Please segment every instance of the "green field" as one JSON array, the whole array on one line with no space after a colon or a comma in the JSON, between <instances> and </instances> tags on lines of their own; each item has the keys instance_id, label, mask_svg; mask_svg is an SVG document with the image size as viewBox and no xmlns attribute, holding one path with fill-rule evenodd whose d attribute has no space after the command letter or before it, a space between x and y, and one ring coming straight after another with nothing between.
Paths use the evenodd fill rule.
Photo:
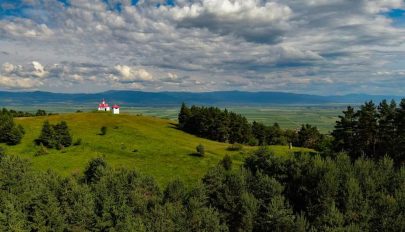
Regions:
<instances>
[{"instance_id":1,"label":"green field","mask_svg":"<svg viewBox=\"0 0 405 232\"><path fill-rule=\"evenodd\" d=\"M30 159L36 169L45 170L52 169L63 175L81 174L89 160L94 157L104 156L107 163L115 167L123 167L134 168L142 173L153 176L161 186L172 180L178 178L190 185L203 176L207 169L217 164L225 154L230 154L236 166L241 164L248 153L257 148L244 146L244 152L236 151L227 151L228 144L216 142L196 137L181 131L175 128L175 121L148 116L138 116L131 114L112 115L111 113L99 112L91 113L72 113L41 117L15 118L16 122L24 127L26 132L21 144L12 147L3 145L7 154L16 155ZM81 138L83 142L80 146L73 146L60 151L48 148L49 154L42 156L34 155L39 148L32 142L39 136L43 122L48 119L52 124L64 120L68 123L72 136L76 139ZM204 144L206 151L205 157L198 157L191 155L198 144ZM281 155L291 152L287 147L279 146L273 146L269 147L277 154ZM107 126L107 134L103 136L99 135L101 126ZM310 151L307 149L296 148L292 151Z\"/></svg>"},{"instance_id":2,"label":"green field","mask_svg":"<svg viewBox=\"0 0 405 232\"><path fill-rule=\"evenodd\" d=\"M295 129L306 123L317 126L321 133L328 133L333 130L334 124L338 117L345 108L343 105L326 105L324 106L277 106L255 107L227 107L228 110L239 113L245 116L248 120L261 122L267 125L271 125L277 122L283 128ZM139 114L159 117L166 119L176 120L179 109L179 107L126 107L124 105L120 111L136 115ZM74 112L80 110L88 112L95 109L88 106L79 106L73 107L65 106L61 107L45 106L19 107L11 106L6 108L34 112L39 108L44 109L50 112L57 112L61 113Z\"/></svg>"}]
</instances>

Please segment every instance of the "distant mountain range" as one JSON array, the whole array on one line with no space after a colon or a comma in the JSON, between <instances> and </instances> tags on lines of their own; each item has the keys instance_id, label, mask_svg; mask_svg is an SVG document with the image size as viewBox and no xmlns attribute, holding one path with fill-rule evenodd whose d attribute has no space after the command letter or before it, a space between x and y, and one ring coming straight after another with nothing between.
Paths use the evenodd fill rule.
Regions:
<instances>
[{"instance_id":1,"label":"distant mountain range","mask_svg":"<svg viewBox=\"0 0 405 232\"><path fill-rule=\"evenodd\" d=\"M60 104L71 105L93 105L99 103L104 97L109 103L123 104L129 106L177 106L183 102L190 104L206 105L225 106L259 106L282 105L313 105L336 104L359 104L369 100L378 102L384 99L393 99L397 101L401 100L400 96L356 94L329 96L325 96L279 92L253 92L231 91L201 92L203 93L183 92L153 92L131 91L110 91L98 93L85 94L81 93L68 94L64 93L56 93L36 91L34 92L14 92L0 91L0 106L27 105L56 105Z\"/></svg>"}]
</instances>

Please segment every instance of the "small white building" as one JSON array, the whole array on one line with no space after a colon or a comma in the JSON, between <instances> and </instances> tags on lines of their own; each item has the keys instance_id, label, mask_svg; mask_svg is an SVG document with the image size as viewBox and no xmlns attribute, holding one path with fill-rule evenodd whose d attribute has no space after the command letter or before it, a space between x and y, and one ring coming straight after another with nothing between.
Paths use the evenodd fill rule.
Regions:
<instances>
[{"instance_id":1,"label":"small white building","mask_svg":"<svg viewBox=\"0 0 405 232\"><path fill-rule=\"evenodd\" d=\"M119 114L120 112L120 106L119 105L115 105L111 108L113 109L113 114Z\"/></svg>"},{"instance_id":2,"label":"small white building","mask_svg":"<svg viewBox=\"0 0 405 232\"><path fill-rule=\"evenodd\" d=\"M98 111L110 111L110 107L103 98L102 104L101 102L98 107Z\"/></svg>"}]
</instances>

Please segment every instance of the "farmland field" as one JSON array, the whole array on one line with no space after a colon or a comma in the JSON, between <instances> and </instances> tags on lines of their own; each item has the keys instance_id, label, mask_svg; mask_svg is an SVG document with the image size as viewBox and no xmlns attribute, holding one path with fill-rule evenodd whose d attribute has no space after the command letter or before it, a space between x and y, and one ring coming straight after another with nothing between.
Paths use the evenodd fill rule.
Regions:
<instances>
[{"instance_id":1,"label":"farmland field","mask_svg":"<svg viewBox=\"0 0 405 232\"><path fill-rule=\"evenodd\" d=\"M261 122L267 125L270 125L276 122L279 123L282 128L294 129L304 124L308 123L317 126L321 133L328 133L333 130L334 123L345 107L344 105L325 105L321 106L276 106L254 107L227 107L228 110L242 114L250 121L256 121ZM133 114L153 116L166 119L176 120L179 109L179 107L124 107L120 110L123 112ZM94 108L87 106L65 106L61 107L49 106L41 106L21 107L11 106L7 108L33 112L34 112L39 108L44 109L50 112L55 112L62 113L73 112L80 110L87 112L94 110Z\"/></svg>"}]
</instances>

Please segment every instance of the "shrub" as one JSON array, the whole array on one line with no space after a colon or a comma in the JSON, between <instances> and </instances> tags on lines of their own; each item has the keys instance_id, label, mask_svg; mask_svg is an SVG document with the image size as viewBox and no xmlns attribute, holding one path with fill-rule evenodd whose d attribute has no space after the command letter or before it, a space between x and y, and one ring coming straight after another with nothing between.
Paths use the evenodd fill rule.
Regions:
<instances>
[{"instance_id":1,"label":"shrub","mask_svg":"<svg viewBox=\"0 0 405 232\"><path fill-rule=\"evenodd\" d=\"M101 127L100 131L100 135L106 135L107 131L107 127L106 126L102 126L104 127Z\"/></svg>"},{"instance_id":2,"label":"shrub","mask_svg":"<svg viewBox=\"0 0 405 232\"><path fill-rule=\"evenodd\" d=\"M223 159L222 159L220 163L224 168L226 170L231 170L232 166L232 160L230 156L229 155L225 155Z\"/></svg>"},{"instance_id":3,"label":"shrub","mask_svg":"<svg viewBox=\"0 0 405 232\"><path fill-rule=\"evenodd\" d=\"M82 144L82 139L80 138L78 138L74 143L73 145L76 146L78 146Z\"/></svg>"},{"instance_id":4,"label":"shrub","mask_svg":"<svg viewBox=\"0 0 405 232\"><path fill-rule=\"evenodd\" d=\"M232 144L226 149L229 151L241 151L243 149L243 145L239 144Z\"/></svg>"},{"instance_id":5,"label":"shrub","mask_svg":"<svg viewBox=\"0 0 405 232\"><path fill-rule=\"evenodd\" d=\"M201 144L199 144L196 148L197 154L201 156L204 156L205 154L205 147Z\"/></svg>"},{"instance_id":6,"label":"shrub","mask_svg":"<svg viewBox=\"0 0 405 232\"><path fill-rule=\"evenodd\" d=\"M3 147L0 147L0 159L5 156L5 151Z\"/></svg>"},{"instance_id":7,"label":"shrub","mask_svg":"<svg viewBox=\"0 0 405 232\"><path fill-rule=\"evenodd\" d=\"M45 110L38 109L35 115L38 116L46 116L47 114Z\"/></svg>"},{"instance_id":8,"label":"shrub","mask_svg":"<svg viewBox=\"0 0 405 232\"><path fill-rule=\"evenodd\" d=\"M46 147L45 147L41 142L40 147L36 152L34 155L36 156L40 156L48 154L48 151Z\"/></svg>"},{"instance_id":9,"label":"shrub","mask_svg":"<svg viewBox=\"0 0 405 232\"><path fill-rule=\"evenodd\" d=\"M98 181L104 174L104 172L107 166L107 164L103 158L99 157L97 158L95 158L90 161L84 173L84 181L87 183L94 183Z\"/></svg>"},{"instance_id":10,"label":"shrub","mask_svg":"<svg viewBox=\"0 0 405 232\"><path fill-rule=\"evenodd\" d=\"M56 149L59 150L63 150L64 148L64 146L60 143L59 143L56 145Z\"/></svg>"},{"instance_id":11,"label":"shrub","mask_svg":"<svg viewBox=\"0 0 405 232\"><path fill-rule=\"evenodd\" d=\"M248 145L251 146L257 146L259 144L257 139L253 138L250 138L248 142Z\"/></svg>"}]
</instances>

